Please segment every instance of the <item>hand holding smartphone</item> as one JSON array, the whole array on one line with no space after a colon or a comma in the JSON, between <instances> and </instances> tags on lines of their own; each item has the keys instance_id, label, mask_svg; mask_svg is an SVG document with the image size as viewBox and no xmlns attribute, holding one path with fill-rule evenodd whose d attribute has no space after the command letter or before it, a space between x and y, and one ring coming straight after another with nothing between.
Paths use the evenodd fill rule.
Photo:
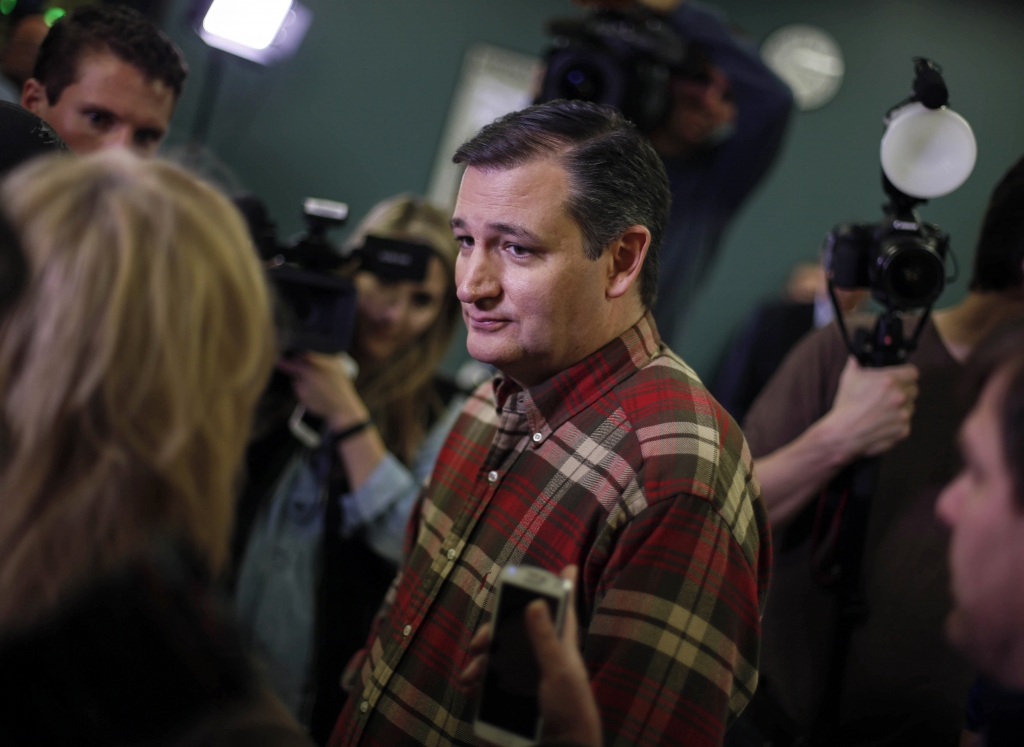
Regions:
<instances>
[{"instance_id":1,"label":"hand holding smartphone","mask_svg":"<svg viewBox=\"0 0 1024 747\"><path fill-rule=\"evenodd\" d=\"M527 632L525 612L528 605L536 599L544 599L557 630L561 630L572 587L571 582L543 569L526 566L507 566L499 575L487 666L478 700L474 731L477 736L503 747L527 747L539 741L543 727L539 701L540 668Z\"/></svg>"}]
</instances>

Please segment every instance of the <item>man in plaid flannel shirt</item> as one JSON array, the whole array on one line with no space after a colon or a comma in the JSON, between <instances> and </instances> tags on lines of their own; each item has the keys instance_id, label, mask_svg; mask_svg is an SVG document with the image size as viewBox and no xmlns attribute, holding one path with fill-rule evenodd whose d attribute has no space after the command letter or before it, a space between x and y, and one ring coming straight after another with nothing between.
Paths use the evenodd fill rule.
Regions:
<instances>
[{"instance_id":1,"label":"man in plaid flannel shirt","mask_svg":"<svg viewBox=\"0 0 1024 747\"><path fill-rule=\"evenodd\" d=\"M770 565L770 536L747 445L739 428L706 391L690 368L662 344L649 311L657 284L657 254L670 198L663 163L638 131L611 109L580 102L556 101L502 117L460 148L453 160L467 165L451 225L461 246L456 278L472 355L502 372L473 395L449 436L410 524L406 562L384 604L368 645L348 667L354 687L331 740L331 745L473 745L474 700L457 687L457 676L471 659L467 644L493 611L495 582L502 567L513 562L557 571L578 564L577 608L581 643L608 745L717 745L756 687L760 624Z\"/></svg>"}]
</instances>

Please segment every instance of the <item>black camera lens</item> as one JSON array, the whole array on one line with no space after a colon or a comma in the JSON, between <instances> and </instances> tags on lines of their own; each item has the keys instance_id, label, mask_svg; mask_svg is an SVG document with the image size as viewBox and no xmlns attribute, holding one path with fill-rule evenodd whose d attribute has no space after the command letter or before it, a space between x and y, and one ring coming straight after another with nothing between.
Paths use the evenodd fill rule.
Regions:
<instances>
[{"instance_id":1,"label":"black camera lens","mask_svg":"<svg viewBox=\"0 0 1024 747\"><path fill-rule=\"evenodd\" d=\"M595 66L586 62L581 62L564 71L559 87L561 98L588 101L601 101L605 90L605 78L601 71Z\"/></svg>"},{"instance_id":2,"label":"black camera lens","mask_svg":"<svg viewBox=\"0 0 1024 747\"><path fill-rule=\"evenodd\" d=\"M942 259L932 247L916 241L906 241L889 246L880 258L880 286L895 307L904 309L923 308L929 306L941 295L945 281L945 269Z\"/></svg>"},{"instance_id":3,"label":"black camera lens","mask_svg":"<svg viewBox=\"0 0 1024 747\"><path fill-rule=\"evenodd\" d=\"M553 51L547 60L547 70L538 103L558 99L580 100L614 106L621 110L626 97L627 79L617 60L592 49L572 47Z\"/></svg>"}]
</instances>

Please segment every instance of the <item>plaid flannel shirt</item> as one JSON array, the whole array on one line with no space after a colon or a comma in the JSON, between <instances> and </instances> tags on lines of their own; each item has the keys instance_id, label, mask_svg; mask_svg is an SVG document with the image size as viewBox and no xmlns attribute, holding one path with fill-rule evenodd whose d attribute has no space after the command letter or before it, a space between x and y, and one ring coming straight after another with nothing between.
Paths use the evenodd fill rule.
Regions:
<instances>
[{"instance_id":1,"label":"plaid flannel shirt","mask_svg":"<svg viewBox=\"0 0 1024 747\"><path fill-rule=\"evenodd\" d=\"M493 611L496 578L505 564L529 564L557 572L570 563L580 566L577 595L581 645L602 716L606 745L721 745L726 727L748 702L756 685L760 624L770 565L770 535L748 448L739 427L706 391L690 368L661 343L650 315L587 359L526 391L500 377L481 387L465 406L442 451L415 515L407 561L389 594L368 649L352 664L360 676L335 729L330 745L473 745L474 702L455 687L456 676L468 664L467 643Z\"/></svg>"}]
</instances>

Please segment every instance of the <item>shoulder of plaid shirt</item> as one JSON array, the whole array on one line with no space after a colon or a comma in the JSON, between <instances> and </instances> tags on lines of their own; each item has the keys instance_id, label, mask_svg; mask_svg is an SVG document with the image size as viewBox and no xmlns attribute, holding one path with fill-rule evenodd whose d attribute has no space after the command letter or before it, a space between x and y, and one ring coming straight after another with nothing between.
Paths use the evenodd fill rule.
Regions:
<instances>
[{"instance_id":1,"label":"shoulder of plaid shirt","mask_svg":"<svg viewBox=\"0 0 1024 747\"><path fill-rule=\"evenodd\" d=\"M739 427L713 399L690 368L660 342L652 317L648 316L604 348L545 383L524 392L508 381L484 384L467 403L447 441L410 522L406 561L384 603L367 645L350 663L346 677L352 691L330 745L476 744L472 731L475 704L454 685L458 674L468 662L467 643L493 611L495 579L508 563L535 565L557 572L570 563L580 566L577 597L581 644L609 745L721 745L726 728L748 702L756 686L761 623L771 561L770 534L749 451Z\"/></svg>"}]
</instances>

